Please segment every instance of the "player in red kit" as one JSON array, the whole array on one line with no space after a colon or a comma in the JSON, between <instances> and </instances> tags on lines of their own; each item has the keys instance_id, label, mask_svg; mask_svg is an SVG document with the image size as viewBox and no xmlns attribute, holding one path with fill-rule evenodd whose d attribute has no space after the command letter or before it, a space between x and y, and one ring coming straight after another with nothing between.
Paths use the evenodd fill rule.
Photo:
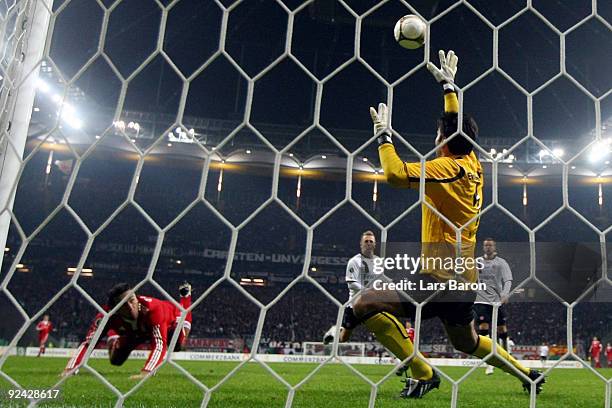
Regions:
<instances>
[{"instance_id":1,"label":"player in red kit","mask_svg":"<svg viewBox=\"0 0 612 408\"><path fill-rule=\"evenodd\" d=\"M593 337L593 339L590 347L589 350L591 357L591 358L595 365L595 368L601 368L600 355L602 348L601 342L599 341L597 337Z\"/></svg>"},{"instance_id":2,"label":"player in red kit","mask_svg":"<svg viewBox=\"0 0 612 408\"><path fill-rule=\"evenodd\" d=\"M607 366L608 368L612 368L612 345L611 343L607 343L606 350Z\"/></svg>"},{"instance_id":3,"label":"player in red kit","mask_svg":"<svg viewBox=\"0 0 612 408\"><path fill-rule=\"evenodd\" d=\"M409 338L412 342L414 342L415 332L414 328L412 326L410 321L406 321L405 323L405 327Z\"/></svg>"},{"instance_id":4,"label":"player in red kit","mask_svg":"<svg viewBox=\"0 0 612 408\"><path fill-rule=\"evenodd\" d=\"M107 336L110 363L114 365L122 365L136 347L148 341L151 343L149 356L140 374L131 376L130 379L139 379L154 371L163 361L167 352L167 344L177 326L182 311L170 301L160 300L152 297L136 295L128 284L122 283L114 286L109 292L108 302L104 310L110 310L127 297L127 301L108 321L104 329ZM68 363L62 375L67 375L75 372L81 364L87 350L104 315L99 312L88 330L86 338L79 347L75 355ZM174 350L178 352L185 343L191 328L192 315L190 311L186 317ZM184 308L188 308L191 304L191 285L185 281L179 288L180 296L180 305Z\"/></svg>"},{"instance_id":5,"label":"player in red kit","mask_svg":"<svg viewBox=\"0 0 612 408\"><path fill-rule=\"evenodd\" d=\"M49 315L45 314L42 320L37 324L36 329L38 333L39 348L38 357L45 353L46 343L48 340L49 334L53 329L53 324L49 319Z\"/></svg>"}]
</instances>

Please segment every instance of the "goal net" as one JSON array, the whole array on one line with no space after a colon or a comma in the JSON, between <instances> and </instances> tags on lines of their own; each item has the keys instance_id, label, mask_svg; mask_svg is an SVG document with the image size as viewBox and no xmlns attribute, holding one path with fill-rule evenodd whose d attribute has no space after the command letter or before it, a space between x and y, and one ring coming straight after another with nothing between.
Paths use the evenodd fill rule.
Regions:
<instances>
[{"instance_id":1,"label":"goal net","mask_svg":"<svg viewBox=\"0 0 612 408\"><path fill-rule=\"evenodd\" d=\"M0 275L0 376L3 387L30 388L35 374L20 369L18 355L26 347L39 345L35 327L45 314L58 323L49 340L54 346L78 345L96 312L103 317L87 348L80 374L92 375L118 407L150 384L151 376L121 390L89 359L97 346L105 346L104 327L114 311L105 310L106 292L116 282L127 282L138 291L178 305L178 287L185 279L195 287L192 307L181 310L181 322L193 311L192 348L219 352L213 358L228 352L247 356L212 384L203 382L169 353L163 365L200 393L202 407L249 363L257 364L286 387L288 407L297 391L319 372L317 367L298 383L289 384L273 366L257 358L264 349L281 350L303 342L304 354L331 356L322 365L344 362L343 357L367 355L366 337L329 347L317 341L331 324L339 324L347 297L345 270L348 260L359 251L359 238L364 230L374 230L383 257L387 242L411 242L419 252L421 205L427 206L425 189L394 190L385 182L368 108L384 101L389 107L395 145L402 159L421 163L434 158L435 122L441 108L441 91L426 69L427 62L437 63L437 49L454 49L460 57L457 82L461 113L471 111L482 130L473 147L483 165L486 190L479 218L479 233L509 240L497 248L508 257L516 275L508 313L525 317L526 330L516 329L518 351L533 355L540 342L562 341L546 376L565 360L577 360L604 389L605 407L610 408L612 382L586 360L587 337L612 333L610 322L593 323L592 315L605 315L611 302L607 242L612 216L608 202L611 146L610 67L605 65L611 29L607 2L594 0L581 5L541 5L529 0L502 7L484 1L430 2L390 1L242 0L1 0L0 5L0 237L3 259ZM560 258L537 256L540 242L572 239L590 244L571 249L594 262L579 275L556 276L552 267ZM393 24L404 14L416 14L428 22L425 47L412 51L402 50L393 40ZM420 311L413 323L419 345L444 343L445 336L420 320ZM370 387L369 407L374 407L380 386L394 376L395 368L376 381L346 363L347 369ZM480 367L457 379L436 368L452 388L448 405L459 406L461 385ZM64 387L73 378L63 378L52 384L35 383L40 389ZM588 44L601 44L601 55L583 54ZM172 351L180 336L177 330L167 341ZM535 388L531 388L530 407L536 407ZM500 322L496 306L492 323ZM459 234L464 226L450 225ZM536 259L550 259L548 267Z\"/></svg>"}]
</instances>

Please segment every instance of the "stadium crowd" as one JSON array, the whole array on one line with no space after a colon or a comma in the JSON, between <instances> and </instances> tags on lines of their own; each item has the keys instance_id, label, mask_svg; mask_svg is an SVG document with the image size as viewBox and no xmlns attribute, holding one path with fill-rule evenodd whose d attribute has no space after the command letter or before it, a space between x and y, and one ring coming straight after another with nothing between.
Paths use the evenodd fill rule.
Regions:
<instances>
[{"instance_id":1,"label":"stadium crowd","mask_svg":"<svg viewBox=\"0 0 612 408\"><path fill-rule=\"evenodd\" d=\"M301 345L304 341L317 342L322 340L322 335L336 320L338 308L328 297L310 283L298 283L281 297L266 314L260 345L264 351L277 348L269 345L287 343ZM226 338L251 344L260 314L259 308L233 285L224 282L213 290L194 311L191 338ZM527 345L538 345L544 342L560 345L567 344L566 331L566 310L559 302L523 302L518 299L508 304L508 324L511 336L516 344ZM79 342L96 311L85 298L71 288L47 310L56 327L51 339L63 344ZM612 332L612 303L589 302L576 306L573 315L573 340L580 344L593 336L604 337ZM18 286L20 303L27 310L37 310L61 287L47 280L43 285L32 288L27 285ZM422 344L447 344L448 340L440 323L435 319L421 322ZM100 279L88 278L98 283L85 285L97 302L104 302L103 293L117 280L111 279ZM259 299L272 299L280 292L280 288L271 287L249 287L249 292ZM344 283L323 285L334 298L345 300L346 292ZM16 327L8 331L7 322L16 317L16 310L9 306L13 313L7 313L7 320L1 325L0 337L9 340ZM157 282L176 298L177 280L156 277ZM363 328L353 334L352 341L372 341L372 336ZM148 295L163 297L153 286L147 284L138 291ZM205 290L200 281L194 279L195 297ZM23 340L27 343L33 341L33 335Z\"/></svg>"},{"instance_id":2,"label":"stadium crowd","mask_svg":"<svg viewBox=\"0 0 612 408\"><path fill-rule=\"evenodd\" d=\"M303 270L306 232L278 203L273 203L239 231L236 252L263 255L255 261L246 256L234 260L230 275L238 284L221 283L194 311L192 337L241 339L250 345L260 313L258 306L239 292L243 289L265 304L271 301ZM176 296L176 289L183 280L192 281L196 298L223 275L226 265L223 252L229 248L231 230L202 203L196 205L174 226L166 232L153 278L170 296ZM30 316L39 310L71 280L69 268L78 264L88 236L66 210L62 210L30 243L21 260L24 267L16 271L7 288ZM92 276L81 276L77 282L96 302L103 305L105 292L118 280L136 284L147 276L158 237L156 229L130 204L95 238L84 267L93 269ZM336 321L338 307L312 283L300 282L289 291L267 312L260 346L267 350L279 349L279 345L321 340L323 333ZM346 203L314 230L310 275L341 303L348 299L344 280L345 261L358 251L358 238L365 229L378 230L350 203ZM135 162L125 161L103 165L98 161L93 165L83 164L69 202L93 233L126 197ZM136 201L162 228L197 197L199 172L190 168L177 169L175 174L165 174L162 165L147 169L146 163L135 196ZM566 343L566 309L557 301L536 301L516 296L508 305L510 333L516 344ZM210 171L206 192L207 200L236 226L270 196L270 177L263 175L225 174L221 191L217 187L220 169ZM68 176L55 169L48 179L41 178L36 165L45 165L34 160L25 173L16 198L15 214L26 234L31 233L60 202ZM345 181L322 182L319 189L316 180L305 181L301 199L295 196L295 178L280 178L279 197L308 223L312 223L345 197ZM57 330L50 337L58 343L74 343L82 336L95 312L89 301L73 289L69 289L47 310ZM596 335L609 342L612 333L612 302L602 303L589 302L576 306L573 316L573 334L581 341ZM529 187L533 197L526 208L520 202L520 193L516 188L500 189L500 203L506 203L526 223L541 221L558 206L546 198L554 194L544 188ZM552 223L537 234L535 238L547 241L597 241L598 237L578 222L573 215L563 212L558 223ZM482 217L480 236L502 237L505 242L525 242L527 234L510 219L493 210ZM365 182L353 188L353 199L377 220L389 213L399 214L407 207L402 201L372 202L372 182ZM417 208L389 231L389 241L419 241L420 212ZM0 295L0 301L10 312L0 326L0 338L11 339L22 318L4 295ZM448 340L439 321L424 321L421 328L422 343L447 344ZM10 232L1 275L6 273L22 241L14 226ZM608 223L608 216L599 206L585 205L586 217ZM242 277L263 279L264 286L237 286ZM145 294L162 297L156 287L148 283L138 290ZM353 341L372 340L365 329L353 334ZM296 257L292 261L275 262L270 259L275 253ZM529 272L517 263L516 272L520 275ZM568 223L575 223L571 237L566 232ZM417 196L408 191L404 198L416 201ZM34 338L31 333L22 340L30 343ZM385 194L385 186L381 186L380 194ZM102 165L103 175L97 174Z\"/></svg>"}]
</instances>

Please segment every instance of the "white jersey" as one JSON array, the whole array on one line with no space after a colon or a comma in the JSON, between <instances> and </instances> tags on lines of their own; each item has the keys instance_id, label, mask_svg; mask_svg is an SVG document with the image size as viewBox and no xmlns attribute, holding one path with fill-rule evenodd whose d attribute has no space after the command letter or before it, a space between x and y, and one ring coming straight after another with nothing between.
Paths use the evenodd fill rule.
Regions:
<instances>
[{"instance_id":1,"label":"white jersey","mask_svg":"<svg viewBox=\"0 0 612 408\"><path fill-rule=\"evenodd\" d=\"M511 285L513 278L511 270L507 262L502 258L496 255L493 259L483 258L483 267L479 271L479 282L484 283L486 287L482 290L477 291L477 296L474 303L478 303L491 304L496 302L500 302L502 297L509 295L502 290L508 281Z\"/></svg>"},{"instance_id":2,"label":"white jersey","mask_svg":"<svg viewBox=\"0 0 612 408\"><path fill-rule=\"evenodd\" d=\"M371 258L367 258L361 254L357 254L348 261L346 269L346 274L345 276L349 291L349 301L352 303L360 288L365 288L375 279L381 276L383 272L377 273L374 272L373 260L380 257L375 255ZM356 283L359 285L351 285L351 283ZM354 286L359 286L359 288L354 288Z\"/></svg>"},{"instance_id":3,"label":"white jersey","mask_svg":"<svg viewBox=\"0 0 612 408\"><path fill-rule=\"evenodd\" d=\"M510 354L511 354L513 349L515 345L515 344L512 339L508 338L507 341L506 347L506 351Z\"/></svg>"},{"instance_id":4,"label":"white jersey","mask_svg":"<svg viewBox=\"0 0 612 408\"><path fill-rule=\"evenodd\" d=\"M548 357L549 352L549 348L547 345L543 345L539 347L539 353L540 357Z\"/></svg>"}]
</instances>

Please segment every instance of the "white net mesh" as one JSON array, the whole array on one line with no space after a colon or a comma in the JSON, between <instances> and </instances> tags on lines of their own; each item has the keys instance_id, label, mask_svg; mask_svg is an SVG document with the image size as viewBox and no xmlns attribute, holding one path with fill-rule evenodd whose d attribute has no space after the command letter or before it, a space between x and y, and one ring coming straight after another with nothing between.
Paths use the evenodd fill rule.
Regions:
<instances>
[{"instance_id":1,"label":"white net mesh","mask_svg":"<svg viewBox=\"0 0 612 408\"><path fill-rule=\"evenodd\" d=\"M1 291L24 320L7 349L14 349L28 328L68 292L76 292L99 311L103 311L80 282L97 238L122 220L128 208L132 217L139 217L156 238L147 271L137 288L147 284L175 303L167 288L157 281L157 261L163 256L164 242L193 208L200 207L216 216L219 228L229 231L222 275L199 296L190 309L206 304L207 297L224 285L237 291L259 309L250 355L213 386L206 386L169 356L164 364L172 365L203 392L202 407L207 405L213 394L249 362L257 362L287 388L286 406L291 406L296 392L327 363L341 362L371 387L369 407L375 404L379 386L393 375L394 369L376 383L339 357L337 340L328 359L294 386L257 357L268 315L299 282L307 282L318 289L325 301L339 309L336 324L340 323L344 305L310 275L317 269L312 259L315 232L338 212L348 209L379 229L384 243L390 230L406 220L425 199L422 187L417 201L387 218L374 217L370 209L354 197L354 178L375 138L371 135L359 142L346 142L340 131L331 131L325 116L324 95L328 87L344 85L343 71L366 70L384 90L381 94L395 116L402 84L419 74L430 58L432 45L428 35L422 59L399 73L376 69L362 54L368 33L364 33L364 21L389 2L356 5L340 0L335 3L338 13L355 22L350 54L314 70L295 55L296 39L295 24L314 2L269 1L274 17L287 19L285 35L270 41L278 45L265 67L249 62L248 54L259 50L246 47L236 52L230 20L244 18L244 1L209 1L210 29L218 31L218 44L196 44L187 67L173 61L181 58L170 45L176 9L198 5L179 1L152 1L144 11L135 11L123 1L91 1L86 12L99 18L100 24L90 30L97 31L96 42L85 47L88 51L64 63L71 50L58 49L53 30L73 11L75 1L54 2L24 0L0 3L1 94L2 118L0 124L5 161L1 178L5 235L10 224L21 243L2 278ZM597 226L570 205L567 177L575 158L602 141L602 104L610 94L610 88L594 94L591 87L576 79L567 65L566 44L568 37L590 20L609 32L610 23L598 14L599 1L593 0L589 13L560 29L529 1L496 23L470 1L455 2L428 20L428 28L462 7L491 32L492 63L460 87L460 106L463 113L464 96L490 74L500 75L526 98L526 136L514 141L502 155L493 154L486 148L475 146L483 159L491 162L492 199L481 214L496 210L515 221L535 243L536 233L554 221L554 217L566 209L599 235L603 269L593 285L609 283L606 266L606 236L612 227ZM562 205L536 225L529 225L499 202L497 184L499 167L524 144L531 143L552 155L552 150L534 134L533 100L558 78L564 78L576 87L593 107L595 128L591 143L576 149L574 158L562 161ZM297 245L305 262L281 290L263 301L244 288L233 269L240 258L239 235L250 234L249 225L270 208L305 232L304 247ZM25 310L10 289L11 280L25 267L22 260L31 243L60 213L68 215L84 242L70 278L38 310ZM344 199L326 204L320 213L305 214L278 197L284 190L281 173L288 168L286 159L313 131L334 150L344 171L346 189ZM202 177L193 184L194 198L175 213L161 219L148 213L147 205L138 201L138 187L146 173L147 159L168 146L198 152ZM35 227L23 228L12 210L12 199L29 161L53 138L73 157L65 192L50 212L42 214ZM542 83L520 83L500 65L500 32L527 15L543 24L558 40L559 67ZM314 83L309 124L295 134L282 127L262 130L254 125L254 100L273 69L284 69L289 62L296 76ZM84 217L70 199L79 188L79 174L101 147L118 147L137 159L132 176L126 176L127 198L118 202L110 212ZM270 195L259 202L241 202L242 210L227 209L212 197L223 190L224 163L238 138L248 139L268 156L256 160L272 162ZM241 83L236 99L244 99L244 111L231 121L206 121L209 134L204 135L188 130L198 119L189 116L186 106L194 100L194 90L213 89L209 81L200 88L200 75L211 70L221 75L228 70L237 72L237 81ZM111 73L117 91L115 109L104 114L107 128L98 134L88 134L87 142L72 142L62 127L82 128L83 124L70 111L78 101L78 81L87 75L95 81L96 69ZM140 115L143 124L147 115L130 110L131 87L144 86L140 74L159 65L173 73L174 81L157 87L157 97L165 98L166 87L171 89L168 99L176 103L176 113L156 122L158 128L145 135L139 124L127 119ZM34 133L18 123L28 123L34 98L23 94L48 70L54 70L61 91L55 95L60 111L51 130L40 130L39 143L21 159L27 134ZM568 358L579 359L605 386L605 406L610 408L611 382L573 352L572 311L589 292L571 303L550 292L566 309L568 351L549 371ZM116 395L119 407L149 379L144 379L124 394L86 361L84 367ZM398 147L404 145L422 162L432 157L434 150L422 151L410 144L412 140L394 131ZM450 406L458 406L460 384L475 370L476 366L457 381L440 371L453 390ZM536 276L535 245L531 245L529 277L518 288L532 281L549 288ZM138 49L129 49L129 35L147 35L149 44ZM157 21L155 33L138 31L145 25L140 19ZM407 2L400 1L405 13L423 14ZM16 387L22 386L0 369L0 375ZM99 329L88 350L93 351L97 339L104 335ZM421 322L419 317L415 323L418 347ZM0 366L5 365L10 353L6 351L0 359ZM534 387L529 406L536 407ZM173 348L179 336L175 332L169 348ZM368 205L385 205L375 198ZM367 112L351 112L346 114L367 116ZM370 96L370 104L378 102L376 95ZM114 137L114 146L105 144ZM128 63L116 64L121 57ZM105 313L105 323L112 312ZM300 182L296 194L300 199Z\"/></svg>"}]
</instances>

